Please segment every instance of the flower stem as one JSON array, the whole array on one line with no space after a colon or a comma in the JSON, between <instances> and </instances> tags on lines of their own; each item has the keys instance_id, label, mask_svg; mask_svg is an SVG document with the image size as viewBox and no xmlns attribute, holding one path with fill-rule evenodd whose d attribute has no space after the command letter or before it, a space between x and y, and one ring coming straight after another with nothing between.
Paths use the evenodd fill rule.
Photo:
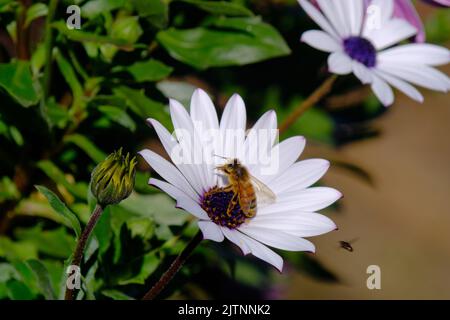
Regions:
<instances>
[{"instance_id":1,"label":"flower stem","mask_svg":"<svg viewBox=\"0 0 450 320\"><path fill-rule=\"evenodd\" d=\"M78 241L73 257L72 264L70 265L79 267L80 266L83 255L88 239L100 217L103 211L103 207L97 204L85 228ZM65 300L73 300L75 295L75 289L69 289L67 286L65 294Z\"/></svg>"},{"instance_id":2,"label":"flower stem","mask_svg":"<svg viewBox=\"0 0 450 320\"><path fill-rule=\"evenodd\" d=\"M53 33L51 24L55 13L58 2L58 0L50 0L48 8L48 12L45 24L45 41L44 43L46 59L46 63L44 73L43 85L44 89L44 99L46 100L48 96L50 91L50 87L52 60Z\"/></svg>"},{"instance_id":3,"label":"flower stem","mask_svg":"<svg viewBox=\"0 0 450 320\"><path fill-rule=\"evenodd\" d=\"M172 279L178 271L179 271L190 255L197 246L204 239L200 230L192 239L186 247L177 257L172 263L165 273L161 277L159 281L146 293L142 300L153 300L166 286Z\"/></svg>"},{"instance_id":4,"label":"flower stem","mask_svg":"<svg viewBox=\"0 0 450 320\"><path fill-rule=\"evenodd\" d=\"M329 93L337 77L336 75L332 75L326 80L307 98L298 105L294 110L285 120L280 126L279 130L280 134L286 130L302 115L310 108L313 106L325 96Z\"/></svg>"}]
</instances>

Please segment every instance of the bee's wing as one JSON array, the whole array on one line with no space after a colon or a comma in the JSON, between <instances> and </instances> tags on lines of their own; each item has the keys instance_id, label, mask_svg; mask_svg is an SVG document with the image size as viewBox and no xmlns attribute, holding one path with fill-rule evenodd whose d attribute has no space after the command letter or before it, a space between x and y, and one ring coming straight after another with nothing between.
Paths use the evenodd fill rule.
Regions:
<instances>
[{"instance_id":1,"label":"bee's wing","mask_svg":"<svg viewBox=\"0 0 450 320\"><path fill-rule=\"evenodd\" d=\"M253 187L254 187L257 198L258 205L263 204L270 204L275 202L276 201L276 197L275 193L262 182L253 176L250 176Z\"/></svg>"}]
</instances>

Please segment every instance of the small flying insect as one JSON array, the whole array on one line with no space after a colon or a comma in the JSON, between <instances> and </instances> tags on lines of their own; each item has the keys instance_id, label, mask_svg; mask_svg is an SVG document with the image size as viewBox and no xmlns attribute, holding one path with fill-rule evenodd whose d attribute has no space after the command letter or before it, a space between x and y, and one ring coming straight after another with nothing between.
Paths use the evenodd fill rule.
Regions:
<instances>
[{"instance_id":1,"label":"small flying insect","mask_svg":"<svg viewBox=\"0 0 450 320\"><path fill-rule=\"evenodd\" d=\"M354 250L351 244L358 240L358 238L356 238L352 240L347 242L348 241L339 241L340 248L342 248L350 252L353 252Z\"/></svg>"},{"instance_id":2,"label":"small flying insect","mask_svg":"<svg viewBox=\"0 0 450 320\"><path fill-rule=\"evenodd\" d=\"M216 169L222 171L228 178L229 184L224 187L225 191L234 193L233 197L228 205L227 214L230 214L238 203L243 213L247 218L251 218L256 215L257 205L257 194L259 203L273 203L276 199L276 195L263 183L251 175L246 167L241 164L237 158L231 159L223 165L216 167Z\"/></svg>"}]
</instances>

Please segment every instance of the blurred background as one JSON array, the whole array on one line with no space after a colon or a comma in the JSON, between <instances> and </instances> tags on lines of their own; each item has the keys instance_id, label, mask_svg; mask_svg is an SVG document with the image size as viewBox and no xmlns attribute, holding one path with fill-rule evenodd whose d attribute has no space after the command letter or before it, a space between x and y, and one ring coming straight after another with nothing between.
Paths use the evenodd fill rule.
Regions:
<instances>
[{"instance_id":1,"label":"blurred background","mask_svg":"<svg viewBox=\"0 0 450 320\"><path fill-rule=\"evenodd\" d=\"M302 32L316 27L293 0L243 0L224 2L193 0L156 0L22 1L0 0L0 200L0 299L54 299L62 297L66 277L65 270L76 242L76 225L66 219L67 209L84 227L96 202L88 188L91 170L108 154L122 147L133 154L146 147L165 155L160 143L144 119L152 116L171 129L167 98L175 98L188 107L191 94L197 86L209 93L220 113L229 97L236 92L244 98L249 116L249 127L266 109L275 108L280 122L309 94L327 78L326 55L298 42ZM342 191L345 198L323 212L337 223L340 230L311 239L317 246L317 254L279 252L286 260L283 275L257 259L242 256L236 247L226 243L203 242L161 297L172 299L256 298L271 299L450 299L450 237L449 233L450 147L448 142L450 113L448 95L424 90L425 104L418 104L397 92L394 106L385 109L352 75L338 79L329 95L306 113L281 138L303 134L309 142L301 159L318 157L330 160L332 167L321 183ZM195 221L187 214L175 208L172 200L146 184L153 172L140 158L135 192L121 204L108 207L96 227L83 260L83 286L78 299L139 299L160 276L196 231ZM425 26L428 42L450 46L450 11L414 1ZM366 285L368 265L381 267L381 290L369 290ZM66 26L79 7L80 30L76 19L71 21L72 30ZM353 253L339 247L339 241L351 242ZM36 191L35 184L50 189L46 196Z\"/></svg>"}]
</instances>

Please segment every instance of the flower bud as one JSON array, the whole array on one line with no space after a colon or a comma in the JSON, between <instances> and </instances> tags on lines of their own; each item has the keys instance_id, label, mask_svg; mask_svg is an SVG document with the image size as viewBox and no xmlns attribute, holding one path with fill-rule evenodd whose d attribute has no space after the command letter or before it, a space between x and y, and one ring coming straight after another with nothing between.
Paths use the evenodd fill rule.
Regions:
<instances>
[{"instance_id":1,"label":"flower bud","mask_svg":"<svg viewBox=\"0 0 450 320\"><path fill-rule=\"evenodd\" d=\"M96 198L99 205L104 206L118 203L129 196L134 187L136 167L137 162L135 157L130 159L130 154L122 155L122 148L111 154L103 161L98 164L94 169L91 175L91 189L92 193Z\"/></svg>"}]
</instances>

